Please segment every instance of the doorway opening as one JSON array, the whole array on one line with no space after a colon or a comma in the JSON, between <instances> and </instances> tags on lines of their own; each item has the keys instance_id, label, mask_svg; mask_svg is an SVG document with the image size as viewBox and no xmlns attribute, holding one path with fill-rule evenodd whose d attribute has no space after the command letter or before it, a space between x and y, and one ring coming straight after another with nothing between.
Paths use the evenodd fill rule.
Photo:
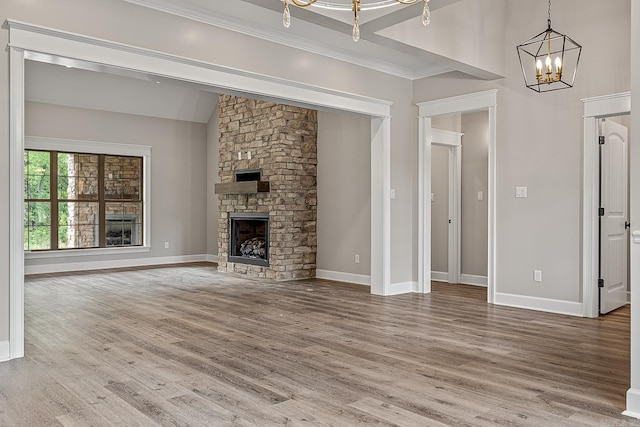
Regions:
<instances>
[{"instance_id":1,"label":"doorway opening","mask_svg":"<svg viewBox=\"0 0 640 427\"><path fill-rule=\"evenodd\" d=\"M600 313L600 290L599 286L600 272L600 234L599 219L601 211L600 200L600 141L602 119L618 116L625 116L631 114L631 93L622 93L591 98L583 99L584 109L583 173L582 236L582 316L587 317L597 317ZM634 267L628 264L631 269L627 272L629 279L633 280L634 274ZM628 182L627 194L632 188L632 182ZM626 301L626 289L623 289L624 295ZM620 284L617 290L620 294Z\"/></svg>"},{"instance_id":2,"label":"doorway opening","mask_svg":"<svg viewBox=\"0 0 640 427\"><path fill-rule=\"evenodd\" d=\"M477 202L483 202L486 207L483 227L476 231L486 236L486 240L479 240L486 251L480 262L484 264L483 276L477 273L470 275L482 277L482 280L475 280L471 283L487 286L487 301L494 304L496 295L495 284L495 245L496 239L495 232L496 210L495 198L496 188L496 107L497 89L460 96L427 102L418 104L420 110L419 137L419 243L418 266L419 280L418 287L420 292L427 293L431 292L431 280L438 278L431 275L436 271L432 268L432 254L439 249L431 240L435 230L432 226L433 204L430 196L432 192L432 158L439 148L434 149L438 136L438 121L447 116L481 113L484 117L486 140L483 161L486 166L486 187L476 188L472 185L468 190L474 197ZM464 263L466 247L473 248L472 244L465 247L464 238L464 231L458 234L460 253L458 262ZM464 283L464 267L460 268L459 278L456 280L457 269L454 265L451 269L454 273L450 279ZM452 223L455 229L464 222L461 214L457 224ZM460 201L459 206L463 209L464 201ZM448 270L445 279L449 280ZM464 159L464 154L460 157Z\"/></svg>"},{"instance_id":3,"label":"doorway opening","mask_svg":"<svg viewBox=\"0 0 640 427\"><path fill-rule=\"evenodd\" d=\"M489 123L487 110L474 112L434 117L432 121L431 201L432 213L431 225L432 231L432 280L443 281L453 284L462 284L487 287L487 223L488 157ZM445 127L451 130L445 131L438 129ZM443 238L446 232L448 239Z\"/></svg>"}]
</instances>

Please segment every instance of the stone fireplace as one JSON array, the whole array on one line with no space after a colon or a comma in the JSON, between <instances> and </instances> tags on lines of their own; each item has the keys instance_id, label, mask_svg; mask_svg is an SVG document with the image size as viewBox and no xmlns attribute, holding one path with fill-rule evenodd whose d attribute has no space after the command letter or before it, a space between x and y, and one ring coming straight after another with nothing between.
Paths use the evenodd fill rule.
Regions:
<instances>
[{"instance_id":1,"label":"stone fireplace","mask_svg":"<svg viewBox=\"0 0 640 427\"><path fill-rule=\"evenodd\" d=\"M280 280L315 277L317 239L316 235L317 177L317 111L308 109L222 94L219 100L219 182L216 186L219 210L218 227L218 270L243 275Z\"/></svg>"}]
</instances>

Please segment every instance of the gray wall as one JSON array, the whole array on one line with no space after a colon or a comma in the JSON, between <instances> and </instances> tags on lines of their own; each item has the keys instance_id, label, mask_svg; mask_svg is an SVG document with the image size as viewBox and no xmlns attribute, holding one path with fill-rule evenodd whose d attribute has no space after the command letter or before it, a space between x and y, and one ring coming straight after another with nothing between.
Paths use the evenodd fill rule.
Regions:
<instances>
[{"instance_id":1,"label":"gray wall","mask_svg":"<svg viewBox=\"0 0 640 427\"><path fill-rule=\"evenodd\" d=\"M356 114L318 111L318 179L317 183L318 199L317 228L317 269L370 276L371 268L371 201L371 176L370 172L371 146L371 118ZM354 263L355 254L360 254L360 263Z\"/></svg>"},{"instance_id":2,"label":"gray wall","mask_svg":"<svg viewBox=\"0 0 640 427\"><path fill-rule=\"evenodd\" d=\"M434 199L431 203L431 260L432 264L431 269L436 272L448 272L448 232L449 226L448 222L449 218L449 156L450 148L444 146L432 145L431 174L431 191L434 195Z\"/></svg>"},{"instance_id":3,"label":"gray wall","mask_svg":"<svg viewBox=\"0 0 640 427\"><path fill-rule=\"evenodd\" d=\"M128 144L148 145L152 147L151 158L151 251L147 254L133 254L104 256L99 259L104 260L193 255L206 253L206 190L206 125L188 122L68 107L39 103L27 102L25 108L25 135L32 136ZM82 257L28 260L25 265L95 261L95 256ZM169 242L169 249L164 248L164 241Z\"/></svg>"},{"instance_id":4,"label":"gray wall","mask_svg":"<svg viewBox=\"0 0 640 427\"><path fill-rule=\"evenodd\" d=\"M497 243L496 292L576 302L581 302L580 264L581 242L581 190L583 123L582 98L628 91L630 87L630 1L609 2L605 8L592 1L569 0L555 3L553 10L554 26L569 35L584 46L574 88L539 95L525 87L514 46L544 29L547 4L540 2L509 1L504 38L504 49L513 51L506 58L506 78L492 82L480 81L455 72L414 81L414 102L422 102L490 89L498 89L497 126ZM515 186L528 186L529 198L515 199ZM533 269L543 270L543 283L533 282ZM615 64L603 79L601 64ZM594 31L586 22L598 22L598 31Z\"/></svg>"},{"instance_id":5,"label":"gray wall","mask_svg":"<svg viewBox=\"0 0 640 427\"><path fill-rule=\"evenodd\" d=\"M461 206L461 274L465 274L486 277L487 273L487 266L488 206L486 197L488 186L488 144L489 140L488 127L488 111L463 114L461 119L462 141L462 151ZM477 196L479 191L483 192L483 200L479 201Z\"/></svg>"}]
</instances>

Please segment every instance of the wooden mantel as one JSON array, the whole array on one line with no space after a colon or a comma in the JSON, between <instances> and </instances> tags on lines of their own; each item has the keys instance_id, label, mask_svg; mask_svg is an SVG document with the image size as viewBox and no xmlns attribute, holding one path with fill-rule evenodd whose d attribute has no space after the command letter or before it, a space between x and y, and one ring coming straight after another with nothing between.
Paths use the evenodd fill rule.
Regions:
<instances>
[{"instance_id":1,"label":"wooden mantel","mask_svg":"<svg viewBox=\"0 0 640 427\"><path fill-rule=\"evenodd\" d=\"M214 194L243 194L260 193L269 192L270 190L269 181L244 181L242 182L220 183L216 183L214 186Z\"/></svg>"}]
</instances>

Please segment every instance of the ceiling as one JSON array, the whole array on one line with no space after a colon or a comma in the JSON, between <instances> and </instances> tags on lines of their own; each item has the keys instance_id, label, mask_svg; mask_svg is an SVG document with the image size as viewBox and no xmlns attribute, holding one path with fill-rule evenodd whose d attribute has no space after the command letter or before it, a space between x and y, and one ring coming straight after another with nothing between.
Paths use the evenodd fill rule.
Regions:
<instances>
[{"instance_id":1,"label":"ceiling","mask_svg":"<svg viewBox=\"0 0 640 427\"><path fill-rule=\"evenodd\" d=\"M381 9L360 11L361 40L354 43L351 38L353 15L351 11L336 11L313 7L301 8L291 5L292 26L287 29L282 26L283 0L121 0L131 3L305 50L405 78L416 79L457 70L481 79L500 78L498 74L437 49L455 43L449 51L463 52L465 48L477 57L472 35L466 39L462 38L460 29L479 20L471 13L473 6L484 9L492 7L500 11L500 0L429 0L432 16L431 23L426 29L421 25L422 1L410 6L395 5ZM105 67L95 64L44 55L28 62L26 69L26 100L30 101L188 121L206 123L216 105L217 95L208 87L128 71ZM483 19L483 26L500 27ZM343 2L348 6L352 0L330 0L336 3ZM460 16L465 16L468 21L460 23Z\"/></svg>"},{"instance_id":2,"label":"ceiling","mask_svg":"<svg viewBox=\"0 0 640 427\"><path fill-rule=\"evenodd\" d=\"M432 13L432 24L425 29L420 23L423 1L407 6L397 5L375 10L364 10L360 12L360 23L361 39L357 42L352 41L353 12L349 11L333 11L313 6L302 8L290 5L292 23L289 29L282 26L283 0L123 0L136 4L283 44L317 53L402 77L413 79L431 76L455 70L455 63L433 52L400 41L398 37L383 33L389 29L401 24L410 22L413 37L424 38L429 36L430 27L437 24L439 11L462 0L429 0ZM332 2L350 4L351 0L332 0Z\"/></svg>"}]
</instances>

